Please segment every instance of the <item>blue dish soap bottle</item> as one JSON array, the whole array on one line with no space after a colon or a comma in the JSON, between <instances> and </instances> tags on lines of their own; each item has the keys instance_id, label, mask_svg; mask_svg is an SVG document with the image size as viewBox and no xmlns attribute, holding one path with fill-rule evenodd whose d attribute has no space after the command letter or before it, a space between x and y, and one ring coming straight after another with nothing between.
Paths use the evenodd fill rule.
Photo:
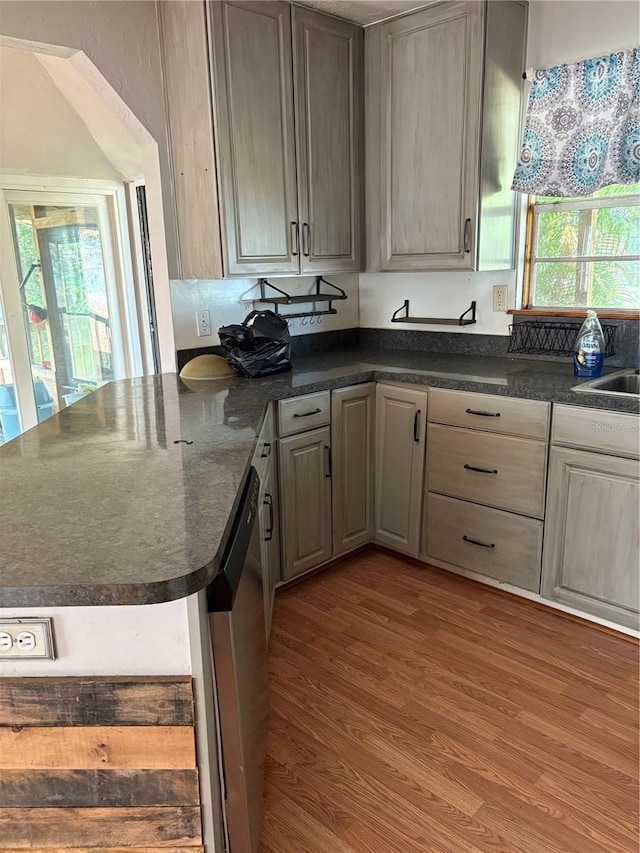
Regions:
<instances>
[{"instance_id":1,"label":"blue dish soap bottle","mask_svg":"<svg viewBox=\"0 0 640 853\"><path fill-rule=\"evenodd\" d=\"M574 373L575 377L595 378L600 376L603 368L605 345L603 332L595 311L588 310L586 319L579 330L574 347L573 359L574 363Z\"/></svg>"}]
</instances>

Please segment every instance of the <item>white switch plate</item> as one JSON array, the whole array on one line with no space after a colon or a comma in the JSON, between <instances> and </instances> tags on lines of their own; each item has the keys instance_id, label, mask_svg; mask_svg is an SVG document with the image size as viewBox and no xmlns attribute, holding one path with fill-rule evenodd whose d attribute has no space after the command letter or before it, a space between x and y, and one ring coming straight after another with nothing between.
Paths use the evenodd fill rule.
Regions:
<instances>
[{"instance_id":1,"label":"white switch plate","mask_svg":"<svg viewBox=\"0 0 640 853\"><path fill-rule=\"evenodd\" d=\"M508 285L493 285L493 312L503 312L507 311L508 291Z\"/></svg>"},{"instance_id":2,"label":"white switch plate","mask_svg":"<svg viewBox=\"0 0 640 853\"><path fill-rule=\"evenodd\" d=\"M210 336L211 334L210 312L207 310L200 310L196 312L197 329L198 329L198 337L206 336Z\"/></svg>"},{"instance_id":3,"label":"white switch plate","mask_svg":"<svg viewBox=\"0 0 640 853\"><path fill-rule=\"evenodd\" d=\"M55 660L52 637L51 618L12 619L0 618L0 660L31 658Z\"/></svg>"}]
</instances>

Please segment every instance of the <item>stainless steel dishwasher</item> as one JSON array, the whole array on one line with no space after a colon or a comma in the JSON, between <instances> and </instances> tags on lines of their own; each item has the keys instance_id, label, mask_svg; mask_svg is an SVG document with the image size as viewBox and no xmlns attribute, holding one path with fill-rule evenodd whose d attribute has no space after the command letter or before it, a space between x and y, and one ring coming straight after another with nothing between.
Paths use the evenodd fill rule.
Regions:
<instances>
[{"instance_id":1,"label":"stainless steel dishwasher","mask_svg":"<svg viewBox=\"0 0 640 853\"><path fill-rule=\"evenodd\" d=\"M207 590L207 597L218 703L219 723L222 747L223 793L225 804L227 839L231 853L258 853L262 819L262 805L269 711L268 676L265 633L264 604L258 517L259 477L252 466L247 477L220 569Z\"/></svg>"}]
</instances>

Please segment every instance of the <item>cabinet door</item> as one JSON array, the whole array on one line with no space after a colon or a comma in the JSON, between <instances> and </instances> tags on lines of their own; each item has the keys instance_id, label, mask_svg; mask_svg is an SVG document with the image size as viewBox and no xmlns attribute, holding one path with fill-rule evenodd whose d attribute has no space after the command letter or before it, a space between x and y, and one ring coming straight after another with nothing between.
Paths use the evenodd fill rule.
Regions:
<instances>
[{"instance_id":1,"label":"cabinet door","mask_svg":"<svg viewBox=\"0 0 640 853\"><path fill-rule=\"evenodd\" d=\"M332 496L333 510L333 554L337 556L372 541L374 529L373 453L374 441L375 382L332 391L332 436L333 458Z\"/></svg>"},{"instance_id":2,"label":"cabinet door","mask_svg":"<svg viewBox=\"0 0 640 853\"><path fill-rule=\"evenodd\" d=\"M473 269L479 184L479 155L482 76L484 3L470 1L440 3L419 12L367 29L367 120L368 222L368 268L384 270Z\"/></svg>"},{"instance_id":3,"label":"cabinet door","mask_svg":"<svg viewBox=\"0 0 640 853\"><path fill-rule=\"evenodd\" d=\"M640 471L637 461L574 450L553 448L550 455L547 517L544 540L542 591L543 595L599 616L638 629L639 574L638 570L639 532Z\"/></svg>"},{"instance_id":4,"label":"cabinet door","mask_svg":"<svg viewBox=\"0 0 640 853\"><path fill-rule=\"evenodd\" d=\"M362 66L363 30L359 26L294 5L292 9L293 29L294 75L298 164L298 189L301 235L301 272L359 271L361 259L363 139Z\"/></svg>"},{"instance_id":5,"label":"cabinet door","mask_svg":"<svg viewBox=\"0 0 640 853\"><path fill-rule=\"evenodd\" d=\"M288 2L230 2L224 1L209 3L213 27L215 107L217 116L218 152L221 186L223 240L227 275L250 275L274 273L295 273L299 271L295 226L297 219L290 12Z\"/></svg>"},{"instance_id":6,"label":"cabinet door","mask_svg":"<svg viewBox=\"0 0 640 853\"><path fill-rule=\"evenodd\" d=\"M270 464L261 482L260 499L260 529L262 540L261 552L266 636L268 642L270 634L276 584L279 580L279 539L277 501L277 496L275 488L275 471Z\"/></svg>"},{"instance_id":7,"label":"cabinet door","mask_svg":"<svg viewBox=\"0 0 640 853\"><path fill-rule=\"evenodd\" d=\"M279 441L278 453L280 480L280 497L282 548L282 578L287 580L330 559L332 555L331 516L331 452L330 429L326 427Z\"/></svg>"},{"instance_id":8,"label":"cabinet door","mask_svg":"<svg viewBox=\"0 0 640 853\"><path fill-rule=\"evenodd\" d=\"M425 451L427 393L422 391L380 384L376 388L376 466L375 497L375 541L416 557L419 551Z\"/></svg>"}]
</instances>

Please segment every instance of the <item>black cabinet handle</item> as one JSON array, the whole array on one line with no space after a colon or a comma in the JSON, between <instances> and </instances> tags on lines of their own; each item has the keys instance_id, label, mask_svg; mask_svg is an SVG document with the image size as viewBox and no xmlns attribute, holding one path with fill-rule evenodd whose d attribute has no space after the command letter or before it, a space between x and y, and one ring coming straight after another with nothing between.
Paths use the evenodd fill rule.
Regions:
<instances>
[{"instance_id":1,"label":"black cabinet handle","mask_svg":"<svg viewBox=\"0 0 640 853\"><path fill-rule=\"evenodd\" d=\"M292 255L297 257L300 253L300 240L299 223L293 221L290 223L292 230L292 246L296 248L294 251L292 247Z\"/></svg>"},{"instance_id":2,"label":"black cabinet handle","mask_svg":"<svg viewBox=\"0 0 640 853\"><path fill-rule=\"evenodd\" d=\"M303 253L305 257L309 257L311 253L311 232L309 223L305 222L303 224L302 244L303 248Z\"/></svg>"},{"instance_id":3,"label":"black cabinet handle","mask_svg":"<svg viewBox=\"0 0 640 853\"><path fill-rule=\"evenodd\" d=\"M271 450L271 443L264 443L263 445L263 449L261 454L261 458L267 458L270 456Z\"/></svg>"},{"instance_id":4,"label":"black cabinet handle","mask_svg":"<svg viewBox=\"0 0 640 853\"><path fill-rule=\"evenodd\" d=\"M463 236L464 253L470 253L470 232L471 218L467 218L464 223Z\"/></svg>"},{"instance_id":5,"label":"black cabinet handle","mask_svg":"<svg viewBox=\"0 0 640 853\"><path fill-rule=\"evenodd\" d=\"M264 541L268 542L272 540L273 536L274 521L273 504L273 498L271 494L265 493L263 504L269 507L269 523L265 532Z\"/></svg>"},{"instance_id":6,"label":"black cabinet handle","mask_svg":"<svg viewBox=\"0 0 640 853\"><path fill-rule=\"evenodd\" d=\"M324 448L326 455L327 469L326 467L325 478L331 478L332 474L332 465L331 450L330 446L326 445L325 444Z\"/></svg>"},{"instance_id":7,"label":"black cabinet handle","mask_svg":"<svg viewBox=\"0 0 640 853\"><path fill-rule=\"evenodd\" d=\"M462 540L470 544L472 544L489 549L495 548L495 543L488 544L471 538L463 534Z\"/></svg>"},{"instance_id":8,"label":"black cabinet handle","mask_svg":"<svg viewBox=\"0 0 640 853\"><path fill-rule=\"evenodd\" d=\"M293 416L295 418L305 417L321 413L321 408L317 408L310 411L302 413L294 413Z\"/></svg>"},{"instance_id":9,"label":"black cabinet handle","mask_svg":"<svg viewBox=\"0 0 640 853\"><path fill-rule=\"evenodd\" d=\"M468 414L477 416L488 417L493 417L498 418L501 416L500 412L495 413L476 410L472 410L468 408L464 411Z\"/></svg>"},{"instance_id":10,"label":"black cabinet handle","mask_svg":"<svg viewBox=\"0 0 640 853\"><path fill-rule=\"evenodd\" d=\"M494 475L498 473L498 469L486 469L465 464L463 467L467 470L487 474Z\"/></svg>"},{"instance_id":11,"label":"black cabinet handle","mask_svg":"<svg viewBox=\"0 0 640 853\"><path fill-rule=\"evenodd\" d=\"M420 439L419 430L419 421L421 410L416 410L414 417L413 434L414 442L419 443Z\"/></svg>"}]
</instances>

